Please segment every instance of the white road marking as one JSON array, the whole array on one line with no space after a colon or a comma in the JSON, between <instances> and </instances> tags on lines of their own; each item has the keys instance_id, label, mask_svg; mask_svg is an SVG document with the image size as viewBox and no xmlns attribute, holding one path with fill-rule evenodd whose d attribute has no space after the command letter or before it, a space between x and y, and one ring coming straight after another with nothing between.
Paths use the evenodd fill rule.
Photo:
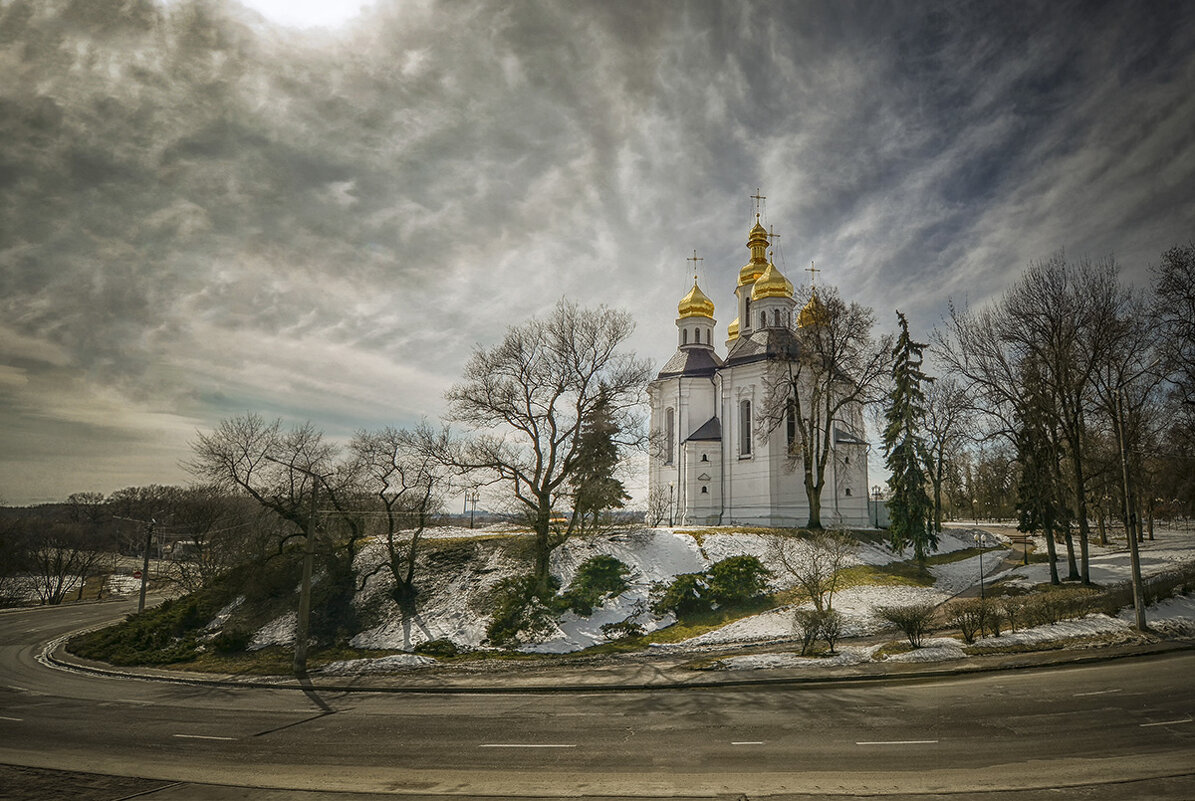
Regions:
<instances>
[{"instance_id":1,"label":"white road marking","mask_svg":"<svg viewBox=\"0 0 1195 801\"><path fill-rule=\"evenodd\" d=\"M1122 692L1120 688L1112 689L1086 692L1073 693L1073 697L1096 696L1098 695L1111 694Z\"/></svg>"},{"instance_id":2,"label":"white road marking","mask_svg":"<svg viewBox=\"0 0 1195 801\"><path fill-rule=\"evenodd\" d=\"M1194 718L1188 718L1184 719L1138 724L1141 727L1152 727L1185 724L1193 723Z\"/></svg>"},{"instance_id":3,"label":"white road marking","mask_svg":"<svg viewBox=\"0 0 1195 801\"><path fill-rule=\"evenodd\" d=\"M931 740L910 740L888 741L857 741L856 745L862 746L871 745L905 745L928 744L937 744L940 740L933 739Z\"/></svg>"},{"instance_id":4,"label":"white road marking","mask_svg":"<svg viewBox=\"0 0 1195 801\"><path fill-rule=\"evenodd\" d=\"M15 722L22 722L24 718L20 718L0 715L0 720L3 720Z\"/></svg>"},{"instance_id":5,"label":"white road marking","mask_svg":"<svg viewBox=\"0 0 1195 801\"><path fill-rule=\"evenodd\" d=\"M764 741L732 741L730 744L733 746L762 745L765 744Z\"/></svg>"},{"instance_id":6,"label":"white road marking","mask_svg":"<svg viewBox=\"0 0 1195 801\"><path fill-rule=\"evenodd\" d=\"M488 744L480 744L478 748L575 748L577 744L546 744L524 743L490 743Z\"/></svg>"},{"instance_id":7,"label":"white road marking","mask_svg":"<svg viewBox=\"0 0 1195 801\"><path fill-rule=\"evenodd\" d=\"M231 741L236 739L234 737L216 736L185 734L173 734L172 736L176 738L209 740L226 741Z\"/></svg>"}]
</instances>

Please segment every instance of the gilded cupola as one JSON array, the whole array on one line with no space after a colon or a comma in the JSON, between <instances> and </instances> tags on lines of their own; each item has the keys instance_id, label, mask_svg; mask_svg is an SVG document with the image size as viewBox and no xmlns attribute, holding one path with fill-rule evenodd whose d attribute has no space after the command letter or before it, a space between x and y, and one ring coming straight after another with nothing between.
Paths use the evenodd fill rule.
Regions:
<instances>
[{"instance_id":1,"label":"gilded cupola","mask_svg":"<svg viewBox=\"0 0 1195 801\"><path fill-rule=\"evenodd\" d=\"M678 314L680 318L701 317L713 318L714 312L714 305L711 299L705 295L694 280L693 287L678 305Z\"/></svg>"},{"instance_id":2,"label":"gilded cupola","mask_svg":"<svg viewBox=\"0 0 1195 801\"><path fill-rule=\"evenodd\" d=\"M761 223L757 214L755 223L749 232L749 237L747 245L751 253L750 262L741 268L739 278L739 287L752 283L760 277L766 269L768 264L766 253L769 243L768 233Z\"/></svg>"},{"instance_id":3,"label":"gilded cupola","mask_svg":"<svg viewBox=\"0 0 1195 801\"><path fill-rule=\"evenodd\" d=\"M766 298L774 298L779 297L792 298L794 288L792 283L769 261L764 271L756 280L752 289L751 298L753 302Z\"/></svg>"},{"instance_id":4,"label":"gilded cupola","mask_svg":"<svg viewBox=\"0 0 1195 801\"><path fill-rule=\"evenodd\" d=\"M728 325L728 340L734 341L739 337L740 327L739 319L737 317Z\"/></svg>"},{"instance_id":5,"label":"gilded cupola","mask_svg":"<svg viewBox=\"0 0 1195 801\"><path fill-rule=\"evenodd\" d=\"M809 300L799 314L797 320L798 327L813 327L825 325L831 320L829 311L817 296L816 291L813 291Z\"/></svg>"}]
</instances>

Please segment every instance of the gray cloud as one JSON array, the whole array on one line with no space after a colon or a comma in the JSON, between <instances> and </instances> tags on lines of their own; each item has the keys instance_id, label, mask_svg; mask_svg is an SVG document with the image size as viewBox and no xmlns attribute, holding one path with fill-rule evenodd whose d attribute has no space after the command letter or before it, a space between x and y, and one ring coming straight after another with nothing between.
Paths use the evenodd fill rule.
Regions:
<instances>
[{"instance_id":1,"label":"gray cloud","mask_svg":"<svg viewBox=\"0 0 1195 801\"><path fill-rule=\"evenodd\" d=\"M316 421L333 433L433 416L471 348L564 296L629 308L640 322L633 346L660 361L672 351L674 305L687 286L685 257L696 247L704 257L701 280L726 325L756 185L768 195L767 218L780 234L779 263L796 282L811 259L847 294L873 306L885 327L899 306L922 331L934 323L950 295L980 301L998 292L1028 262L1054 253L1118 257L1128 277L1144 282L1149 262L1194 231L1195 11L1184 4L912 4L380 3L337 33L278 29L231 1L7 0L0 10L0 214L0 415L0 494L11 502L60 497L71 491L186 478L177 465L194 430L246 409Z\"/></svg>"}]
</instances>

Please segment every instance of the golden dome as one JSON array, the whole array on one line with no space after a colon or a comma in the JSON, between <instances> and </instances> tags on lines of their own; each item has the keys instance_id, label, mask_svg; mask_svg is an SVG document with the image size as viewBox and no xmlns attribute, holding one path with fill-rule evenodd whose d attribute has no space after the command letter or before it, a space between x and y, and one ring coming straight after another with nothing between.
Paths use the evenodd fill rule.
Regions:
<instances>
[{"instance_id":1,"label":"golden dome","mask_svg":"<svg viewBox=\"0 0 1195 801\"><path fill-rule=\"evenodd\" d=\"M693 287L678 305L678 313L680 318L699 317L708 317L712 319L714 312L714 303L700 289L695 281Z\"/></svg>"},{"instance_id":2,"label":"golden dome","mask_svg":"<svg viewBox=\"0 0 1195 801\"><path fill-rule=\"evenodd\" d=\"M737 317L728 325L728 340L736 340L739 335L740 327L739 318Z\"/></svg>"},{"instance_id":3,"label":"golden dome","mask_svg":"<svg viewBox=\"0 0 1195 801\"><path fill-rule=\"evenodd\" d=\"M775 267L774 263L769 262L761 276L755 281L751 295L752 302L765 298L781 297L791 298L793 294L793 284Z\"/></svg>"},{"instance_id":4,"label":"golden dome","mask_svg":"<svg viewBox=\"0 0 1195 801\"><path fill-rule=\"evenodd\" d=\"M830 319L830 313L819 299L814 291L811 295L810 299L798 316L797 321L798 327L819 326L826 325Z\"/></svg>"},{"instance_id":5,"label":"golden dome","mask_svg":"<svg viewBox=\"0 0 1195 801\"><path fill-rule=\"evenodd\" d=\"M768 234L760 222L757 213L755 225L751 228L747 245L751 252L751 260L740 270L739 287L752 283L762 275L767 266L766 252L769 242Z\"/></svg>"}]
</instances>

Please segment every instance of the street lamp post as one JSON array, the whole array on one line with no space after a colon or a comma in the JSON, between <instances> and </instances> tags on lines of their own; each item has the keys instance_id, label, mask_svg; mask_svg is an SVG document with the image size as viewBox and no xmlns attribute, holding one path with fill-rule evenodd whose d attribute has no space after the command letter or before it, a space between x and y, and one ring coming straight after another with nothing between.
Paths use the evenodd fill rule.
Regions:
<instances>
[{"instance_id":1,"label":"street lamp post","mask_svg":"<svg viewBox=\"0 0 1195 801\"><path fill-rule=\"evenodd\" d=\"M671 529L674 525L674 485L671 481L669 484L669 526Z\"/></svg>"},{"instance_id":2,"label":"street lamp post","mask_svg":"<svg viewBox=\"0 0 1195 801\"><path fill-rule=\"evenodd\" d=\"M982 532L976 532L975 538L979 552L979 559L980 597L982 601L985 597L984 580L985 576L983 566L983 536Z\"/></svg>"},{"instance_id":3,"label":"street lamp post","mask_svg":"<svg viewBox=\"0 0 1195 801\"><path fill-rule=\"evenodd\" d=\"M880 506L881 486L877 484L872 486L872 494L874 501L874 524L877 529L880 528L879 513Z\"/></svg>"}]
</instances>

